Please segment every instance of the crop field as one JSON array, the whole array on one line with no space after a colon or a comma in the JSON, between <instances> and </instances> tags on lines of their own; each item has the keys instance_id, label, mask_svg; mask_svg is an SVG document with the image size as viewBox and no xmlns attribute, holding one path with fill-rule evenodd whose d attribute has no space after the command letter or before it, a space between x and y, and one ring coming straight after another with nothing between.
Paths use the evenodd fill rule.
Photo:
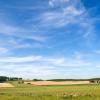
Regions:
<instances>
[{"instance_id":1,"label":"crop field","mask_svg":"<svg viewBox=\"0 0 100 100\"><path fill-rule=\"evenodd\" d=\"M100 100L100 85L98 84L89 84L81 85L83 84L79 85L63 85L41 86L36 86L29 84L18 84L18 82L13 82L12 84L16 87L8 88L0 88L0 100Z\"/></svg>"},{"instance_id":2,"label":"crop field","mask_svg":"<svg viewBox=\"0 0 100 100\"><path fill-rule=\"evenodd\" d=\"M0 88L5 88L6 87L11 88L9 87L13 87L15 86L9 83L0 83Z\"/></svg>"},{"instance_id":3,"label":"crop field","mask_svg":"<svg viewBox=\"0 0 100 100\"><path fill-rule=\"evenodd\" d=\"M48 85L68 85L71 84L69 85L82 84L90 84L90 82L88 81L61 81L63 82L59 81L61 82L53 81L38 81L36 82L25 82L25 84L29 84L27 83L34 85L43 85L41 86L45 85L43 86Z\"/></svg>"}]
</instances>

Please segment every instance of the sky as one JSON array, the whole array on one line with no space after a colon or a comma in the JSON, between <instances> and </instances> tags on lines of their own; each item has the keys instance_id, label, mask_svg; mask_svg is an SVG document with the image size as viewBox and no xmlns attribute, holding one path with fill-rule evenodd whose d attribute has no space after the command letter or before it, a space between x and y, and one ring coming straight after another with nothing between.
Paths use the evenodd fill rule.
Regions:
<instances>
[{"instance_id":1,"label":"sky","mask_svg":"<svg viewBox=\"0 0 100 100\"><path fill-rule=\"evenodd\" d=\"M63 78L61 79L68 78L68 79L75 78L73 79L80 78L89 78L100 77L100 4L99 0L0 0L0 76L6 76L21 77L27 79L32 79L36 78L43 79L52 79Z\"/></svg>"}]
</instances>

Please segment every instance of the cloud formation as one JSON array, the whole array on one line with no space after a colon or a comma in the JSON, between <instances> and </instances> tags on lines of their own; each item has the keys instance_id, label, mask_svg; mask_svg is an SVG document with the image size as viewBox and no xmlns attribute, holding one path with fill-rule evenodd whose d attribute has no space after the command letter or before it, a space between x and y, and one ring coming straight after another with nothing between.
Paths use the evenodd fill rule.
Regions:
<instances>
[{"instance_id":1,"label":"cloud formation","mask_svg":"<svg viewBox=\"0 0 100 100\"><path fill-rule=\"evenodd\" d=\"M98 45L100 41L99 40L99 21L98 14L96 18L95 16L97 15L93 15L92 10L94 11L95 10L91 8L91 9L86 7L81 0L40 0L36 1L30 0L27 3L27 0L21 1L20 0L16 1L10 0L13 2L4 2L4 0L1 0L0 3L0 43L0 74L3 75L9 75L17 76L18 74L22 77L26 76L28 78L31 76L35 78L42 78L40 77L49 78L62 78L71 77L71 76L75 78L80 76L81 77L87 77L91 76L91 72L94 76L99 75L100 66L99 59L100 59L99 54L100 47ZM92 71L97 71L97 73L96 74ZM87 72L89 71L90 73Z\"/></svg>"},{"instance_id":2,"label":"cloud formation","mask_svg":"<svg viewBox=\"0 0 100 100\"><path fill-rule=\"evenodd\" d=\"M74 72L75 72L83 70L90 70L95 69L91 66L96 64L93 61L93 63L87 60L87 61L83 59L79 58L75 58L75 56L73 59L62 57L57 58L40 56L25 56L21 57L6 57L0 58L0 66L3 66L3 68L0 68L3 73L1 74L4 75L6 69L8 72L5 74L10 76L11 75L16 76L18 72L19 73L21 74L18 74L22 77L27 78L36 78L34 77L40 78L38 77L43 78L44 75L44 79L52 78L57 76L58 74L58 77L62 77L64 73L65 77L66 76L68 72L69 73L72 74L74 70ZM12 70L12 73L9 72ZM100 63L98 64L99 66L100 64ZM33 74L32 76L30 75ZM66 71L67 73L65 73Z\"/></svg>"}]
</instances>

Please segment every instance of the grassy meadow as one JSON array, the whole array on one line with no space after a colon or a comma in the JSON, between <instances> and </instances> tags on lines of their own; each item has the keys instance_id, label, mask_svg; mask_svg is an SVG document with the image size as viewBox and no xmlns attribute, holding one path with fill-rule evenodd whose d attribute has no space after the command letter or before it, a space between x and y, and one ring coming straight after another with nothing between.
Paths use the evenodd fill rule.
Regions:
<instances>
[{"instance_id":1,"label":"grassy meadow","mask_svg":"<svg viewBox=\"0 0 100 100\"><path fill-rule=\"evenodd\" d=\"M95 84L81 85L71 85L55 86L34 86L30 84L18 84L18 82L13 82L12 84L16 85L15 86L14 88L0 88L0 100L100 100L100 86L99 84Z\"/></svg>"}]
</instances>

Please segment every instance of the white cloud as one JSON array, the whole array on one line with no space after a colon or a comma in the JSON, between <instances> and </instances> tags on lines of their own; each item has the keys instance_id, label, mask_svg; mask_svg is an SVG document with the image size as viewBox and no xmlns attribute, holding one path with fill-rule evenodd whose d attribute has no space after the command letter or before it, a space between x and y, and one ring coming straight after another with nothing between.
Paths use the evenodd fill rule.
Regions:
<instances>
[{"instance_id":1,"label":"white cloud","mask_svg":"<svg viewBox=\"0 0 100 100\"><path fill-rule=\"evenodd\" d=\"M8 57L0 58L0 62L3 63L22 63L25 62L23 63L28 62L37 61L41 59L41 56L27 56L23 57Z\"/></svg>"},{"instance_id":2,"label":"white cloud","mask_svg":"<svg viewBox=\"0 0 100 100\"><path fill-rule=\"evenodd\" d=\"M70 58L64 57L54 57L34 56L26 56L16 57L17 53L15 49L26 48L30 48L31 50L35 47L40 48L44 42L49 45L59 45L59 43L55 44L50 44L55 42L51 42L50 40L48 44L48 38L51 34L51 31L53 36L53 34L54 33L54 37L53 40L56 36L56 39L52 41L56 41L57 37L57 33L54 32L53 33L52 31L52 28L56 30L58 27L59 29L65 27L68 32L67 27L70 27L70 25L75 25L69 30L71 31L74 26L79 26L79 29L77 33L76 32L76 31L70 35L81 33L80 34L86 39L89 40L93 33L93 21L89 20L89 15L88 17L87 11L83 5L82 6L81 0L49 0L49 7L42 7L46 9L42 11L38 14L36 14L37 18L33 15L32 20L28 19L30 21L31 21L32 24L30 24L30 22L25 22L25 25L29 27L14 26L13 20L7 19L9 20L8 23L4 22L7 20L0 21L0 34L4 34L4 36L8 36L7 41L4 37L4 40L0 40L3 41L5 45L3 45L5 46L0 48L0 69L1 73L0 74L3 74L3 72L5 76L7 72L9 76L10 75L17 75L20 73L23 77L27 75L27 76L31 76L33 75L36 77L42 77L42 76L46 77L56 75L61 75L59 72L63 70L64 71L70 69L72 69L69 71L72 71L74 67L74 70L79 70L83 68L91 68L91 66L95 66L95 64L94 62L90 62L85 59L82 58L80 54L76 54L75 57ZM37 11L38 8L40 9L41 7L20 7L14 6L16 7L11 6L13 7L7 7L12 9L13 8L19 10L32 10L32 9ZM1 54L8 54L11 49L15 54L14 55L16 56L6 56L2 57ZM64 42L63 45L63 47L66 43L67 39L63 41L61 36L61 40L58 41L60 42ZM100 55L100 51L96 51L95 53ZM32 39L34 41L31 41L35 43L31 44L30 42ZM20 55L22 55L21 52L23 52L22 50L20 53ZM3 47L7 47L10 49L5 48ZM100 64L97 64L98 67ZM49 32L49 28L50 28L50 32ZM40 52L44 52L46 51L42 51ZM35 22L36 24L32 23ZM12 24L7 24L9 23L11 23ZM58 38L60 39L59 35ZM25 53L28 54L29 52ZM73 42L73 40L70 41ZM69 38L68 41L69 43ZM47 37L46 35L47 33ZM28 42L29 40L29 44ZM11 71L12 69L12 73ZM23 72L23 76L22 74Z\"/></svg>"},{"instance_id":3,"label":"white cloud","mask_svg":"<svg viewBox=\"0 0 100 100\"><path fill-rule=\"evenodd\" d=\"M69 6L69 7L64 8L64 12L65 14L69 14L74 16L78 16L82 14L83 12L84 14L85 9L81 8L83 9L77 9L77 8L73 6Z\"/></svg>"},{"instance_id":4,"label":"white cloud","mask_svg":"<svg viewBox=\"0 0 100 100\"><path fill-rule=\"evenodd\" d=\"M15 63L9 64L11 63L7 64L6 63L4 64L0 64L0 66L5 66L2 68L0 68L0 75L4 75L5 77L5 75L9 76L13 77L11 76L22 77L26 79L29 78L31 79L36 78L41 78L46 79L47 77L47 79L51 77L52 77L57 74L57 71L52 67L48 65L42 66L38 64L33 64L35 63L29 64L30 63L23 64L19 63L21 64L13 64Z\"/></svg>"},{"instance_id":5,"label":"white cloud","mask_svg":"<svg viewBox=\"0 0 100 100\"><path fill-rule=\"evenodd\" d=\"M12 9L23 10L33 10L31 11L36 10L44 10L46 8L43 6L29 6L31 5L27 6L21 5L22 6L15 5L17 6L9 5L11 6L7 5L4 7L10 9L8 8Z\"/></svg>"},{"instance_id":6,"label":"white cloud","mask_svg":"<svg viewBox=\"0 0 100 100\"><path fill-rule=\"evenodd\" d=\"M19 29L13 26L8 25L3 23L0 23L0 33L10 35L14 33L19 30Z\"/></svg>"},{"instance_id":7,"label":"white cloud","mask_svg":"<svg viewBox=\"0 0 100 100\"><path fill-rule=\"evenodd\" d=\"M72 58L74 59L61 58L56 58L54 59L47 59L47 60L49 64L53 64L54 66L67 67L84 67L92 65L91 64L91 63L84 60L78 59L76 59Z\"/></svg>"},{"instance_id":8,"label":"white cloud","mask_svg":"<svg viewBox=\"0 0 100 100\"><path fill-rule=\"evenodd\" d=\"M96 54L100 54L100 50L95 50L94 53Z\"/></svg>"},{"instance_id":9,"label":"white cloud","mask_svg":"<svg viewBox=\"0 0 100 100\"><path fill-rule=\"evenodd\" d=\"M28 44L18 44L14 46L14 49L23 49L28 48L32 48L32 46Z\"/></svg>"},{"instance_id":10,"label":"white cloud","mask_svg":"<svg viewBox=\"0 0 100 100\"><path fill-rule=\"evenodd\" d=\"M0 67L1 73L0 71L1 75L6 75L19 76L25 78L42 78L47 79L51 78L55 78L59 77L58 78L62 76L64 79L64 75L65 75L72 73L69 71L79 71L83 69L89 69L89 68L93 69L93 67L90 67L96 64L91 62L90 62L80 58L79 56L79 58L75 57L73 58L57 57L58 58L52 57L36 56L25 56L21 57L4 57L6 58L1 57L0 60L0 66L2 66L4 67ZM69 73L64 73L62 72L66 71ZM98 65L100 65L99 63ZM12 69L12 73L11 71Z\"/></svg>"},{"instance_id":11,"label":"white cloud","mask_svg":"<svg viewBox=\"0 0 100 100\"><path fill-rule=\"evenodd\" d=\"M65 4L71 0L50 0L49 3L49 4L51 7L58 6Z\"/></svg>"},{"instance_id":12,"label":"white cloud","mask_svg":"<svg viewBox=\"0 0 100 100\"><path fill-rule=\"evenodd\" d=\"M52 4L54 8L56 5L57 4L59 4L60 8L60 10L57 10L45 12L43 13L42 17L41 21L42 19L42 23L44 23L44 25L49 25L53 26L51 25L58 27L66 26L67 25L76 23L79 24L81 23L81 18L83 18L83 16L86 11L83 5L82 5L80 0L50 0L49 3L51 6Z\"/></svg>"},{"instance_id":13,"label":"white cloud","mask_svg":"<svg viewBox=\"0 0 100 100\"><path fill-rule=\"evenodd\" d=\"M24 57L8 57L0 58L0 62L3 63L17 63L15 64L19 63L23 63L34 62L41 64L54 66L67 67L80 67L85 66L83 67L88 66L90 66L92 64L84 60L78 59L74 59L60 58L52 58L40 56L26 56Z\"/></svg>"},{"instance_id":14,"label":"white cloud","mask_svg":"<svg viewBox=\"0 0 100 100\"><path fill-rule=\"evenodd\" d=\"M9 50L7 48L1 47L0 48L0 55L8 53Z\"/></svg>"},{"instance_id":15,"label":"white cloud","mask_svg":"<svg viewBox=\"0 0 100 100\"><path fill-rule=\"evenodd\" d=\"M24 34L20 35L20 34L16 36L22 39L31 39L39 42L43 42L47 40L47 37L43 35L38 35L34 34L33 36L33 34L29 34L29 35L26 34L22 35Z\"/></svg>"},{"instance_id":16,"label":"white cloud","mask_svg":"<svg viewBox=\"0 0 100 100\"><path fill-rule=\"evenodd\" d=\"M61 28L66 27L66 28L71 26L72 27L71 25L77 26L80 28L76 31L78 31L77 34L81 34L81 37L84 38L87 44L90 44L91 41L93 41L94 33L95 35L94 30L94 23L89 16L89 13L84 6L81 1L82 0L50 0L49 3L49 5L53 7L54 9L55 7L55 9L54 10L46 11L41 15L40 20L41 18L41 24L39 25L49 28L49 27L52 28ZM58 8L56 9L56 7ZM60 7L58 7L57 6L58 6Z\"/></svg>"}]
</instances>

